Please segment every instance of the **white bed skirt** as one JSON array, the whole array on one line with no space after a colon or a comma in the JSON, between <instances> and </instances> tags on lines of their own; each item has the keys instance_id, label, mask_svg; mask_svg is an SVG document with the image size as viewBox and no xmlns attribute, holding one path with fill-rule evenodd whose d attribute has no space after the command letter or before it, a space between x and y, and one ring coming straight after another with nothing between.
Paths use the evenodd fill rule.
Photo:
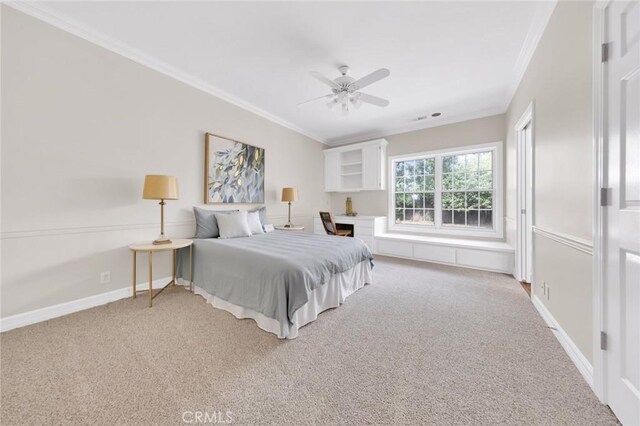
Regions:
<instances>
[{"instance_id":1,"label":"white bed skirt","mask_svg":"<svg viewBox=\"0 0 640 426\"><path fill-rule=\"evenodd\" d=\"M293 324L282 327L277 319L268 318L263 314L250 309L233 304L210 294L194 283L194 293L200 295L212 306L226 311L240 319L252 318L256 322L259 328L274 334L279 338L293 339L297 337L299 328L317 319L318 315L325 310L338 307L344 302L346 298L365 285L371 283L372 269L369 261L363 261L351 269L332 277L329 282L313 290L309 297L309 301L294 313ZM181 284L189 286L184 280L180 280Z\"/></svg>"}]
</instances>

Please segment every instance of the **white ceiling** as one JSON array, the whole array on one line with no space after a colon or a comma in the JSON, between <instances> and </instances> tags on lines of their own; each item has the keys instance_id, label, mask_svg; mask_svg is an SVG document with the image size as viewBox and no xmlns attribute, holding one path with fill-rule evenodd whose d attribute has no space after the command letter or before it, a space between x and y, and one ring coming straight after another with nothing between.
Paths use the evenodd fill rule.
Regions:
<instances>
[{"instance_id":1,"label":"white ceiling","mask_svg":"<svg viewBox=\"0 0 640 426\"><path fill-rule=\"evenodd\" d=\"M335 144L391 134L504 112L554 7L554 2L477 2L115 2L52 2L22 3L14 6L86 38L326 143ZM312 69L332 78L339 77L337 67L343 64L351 66L351 76L357 78L383 67L390 69L391 76L366 88L364 92L391 100L385 109L366 104L346 116L330 111L322 101L297 107L302 101L329 93L326 86L309 76ZM417 122L414 118L440 111L442 116Z\"/></svg>"}]
</instances>

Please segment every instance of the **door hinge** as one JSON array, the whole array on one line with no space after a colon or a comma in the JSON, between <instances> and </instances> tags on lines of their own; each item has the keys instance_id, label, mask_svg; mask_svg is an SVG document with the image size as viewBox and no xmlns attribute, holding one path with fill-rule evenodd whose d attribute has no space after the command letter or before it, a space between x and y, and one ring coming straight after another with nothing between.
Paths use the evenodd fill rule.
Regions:
<instances>
[{"instance_id":1,"label":"door hinge","mask_svg":"<svg viewBox=\"0 0 640 426\"><path fill-rule=\"evenodd\" d=\"M603 350L607 350L607 334L603 331L601 331L600 336L600 349Z\"/></svg>"},{"instance_id":2,"label":"door hinge","mask_svg":"<svg viewBox=\"0 0 640 426\"><path fill-rule=\"evenodd\" d=\"M600 191L600 206L604 207L605 206L609 206L610 204L610 195L611 193L610 188L601 188Z\"/></svg>"},{"instance_id":3,"label":"door hinge","mask_svg":"<svg viewBox=\"0 0 640 426\"><path fill-rule=\"evenodd\" d=\"M603 43L601 46L601 62L607 62L609 58L609 43Z\"/></svg>"}]
</instances>

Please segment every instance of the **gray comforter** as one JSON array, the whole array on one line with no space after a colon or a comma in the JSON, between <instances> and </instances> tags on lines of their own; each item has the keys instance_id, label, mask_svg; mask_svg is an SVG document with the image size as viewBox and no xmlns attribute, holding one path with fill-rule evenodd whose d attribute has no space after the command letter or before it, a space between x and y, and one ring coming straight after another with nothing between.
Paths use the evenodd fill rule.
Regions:
<instances>
[{"instance_id":1,"label":"gray comforter","mask_svg":"<svg viewBox=\"0 0 640 426\"><path fill-rule=\"evenodd\" d=\"M347 270L364 261L372 262L372 254L363 242L354 238L319 235L285 231L277 231L249 237L230 239L195 239L193 249L193 282L210 294L236 305L251 309L279 321L282 326L290 325L295 312L307 302L311 291L327 282L333 275ZM183 250L178 255L178 277L188 279L188 252Z\"/></svg>"}]
</instances>

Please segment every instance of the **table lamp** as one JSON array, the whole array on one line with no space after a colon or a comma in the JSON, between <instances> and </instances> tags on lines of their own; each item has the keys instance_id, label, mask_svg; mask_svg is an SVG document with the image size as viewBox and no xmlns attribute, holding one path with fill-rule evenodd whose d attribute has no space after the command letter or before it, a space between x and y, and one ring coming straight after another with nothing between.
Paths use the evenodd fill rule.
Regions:
<instances>
[{"instance_id":1,"label":"table lamp","mask_svg":"<svg viewBox=\"0 0 640 426\"><path fill-rule=\"evenodd\" d=\"M164 233L164 210L165 200L178 200L178 189L177 178L173 176L153 175L146 175L145 178L143 194L143 199L149 199L160 200L161 214L161 229L160 236L152 243L156 245L171 243L171 240L166 237Z\"/></svg>"},{"instance_id":2,"label":"table lamp","mask_svg":"<svg viewBox=\"0 0 640 426\"><path fill-rule=\"evenodd\" d=\"M291 201L298 201L297 188L282 188L282 195L281 202L288 202L288 222L284 226L285 228L289 228L294 226L291 221Z\"/></svg>"}]
</instances>

